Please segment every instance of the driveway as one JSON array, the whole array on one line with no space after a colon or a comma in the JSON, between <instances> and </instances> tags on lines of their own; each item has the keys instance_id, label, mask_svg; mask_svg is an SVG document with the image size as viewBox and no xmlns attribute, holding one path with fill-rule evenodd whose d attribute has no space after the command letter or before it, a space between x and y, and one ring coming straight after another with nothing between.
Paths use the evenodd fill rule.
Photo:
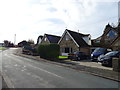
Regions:
<instances>
[{"instance_id":1,"label":"driveway","mask_svg":"<svg viewBox=\"0 0 120 90\"><path fill-rule=\"evenodd\" d=\"M95 67L96 68L109 70L113 70L113 68L112 67L108 67L102 66L100 62L93 62L90 60L83 60L79 61L70 61L76 63L79 65L82 65L90 67Z\"/></svg>"}]
</instances>

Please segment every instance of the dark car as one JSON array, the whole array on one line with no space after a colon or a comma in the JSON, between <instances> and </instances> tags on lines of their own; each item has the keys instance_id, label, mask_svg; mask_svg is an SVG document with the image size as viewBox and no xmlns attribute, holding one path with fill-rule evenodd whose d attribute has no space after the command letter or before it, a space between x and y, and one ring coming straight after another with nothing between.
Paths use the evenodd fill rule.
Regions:
<instances>
[{"instance_id":1,"label":"dark car","mask_svg":"<svg viewBox=\"0 0 120 90\"><path fill-rule=\"evenodd\" d=\"M98 57L98 61L102 63L103 66L110 66L111 68L112 64L112 58L117 57L115 58L119 58L120 52L120 51L113 51L109 52L106 54Z\"/></svg>"},{"instance_id":2,"label":"dark car","mask_svg":"<svg viewBox=\"0 0 120 90\"><path fill-rule=\"evenodd\" d=\"M84 52L76 51L76 52L68 54L68 58L74 60L81 60L89 58L88 57Z\"/></svg>"},{"instance_id":3,"label":"dark car","mask_svg":"<svg viewBox=\"0 0 120 90\"><path fill-rule=\"evenodd\" d=\"M34 48L30 46L23 46L22 51L23 54L33 55L34 56L38 55L37 52L36 48Z\"/></svg>"},{"instance_id":4,"label":"dark car","mask_svg":"<svg viewBox=\"0 0 120 90\"><path fill-rule=\"evenodd\" d=\"M91 55L91 61L97 61L97 58L101 55L103 55L113 50L105 48L96 48Z\"/></svg>"}]
</instances>

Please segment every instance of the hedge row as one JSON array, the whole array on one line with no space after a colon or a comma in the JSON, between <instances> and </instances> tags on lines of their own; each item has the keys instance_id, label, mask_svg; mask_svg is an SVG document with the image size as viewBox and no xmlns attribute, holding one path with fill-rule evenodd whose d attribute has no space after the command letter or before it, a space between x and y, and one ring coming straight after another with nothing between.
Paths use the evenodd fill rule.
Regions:
<instances>
[{"instance_id":1,"label":"hedge row","mask_svg":"<svg viewBox=\"0 0 120 90\"><path fill-rule=\"evenodd\" d=\"M55 59L59 57L60 51L60 46L57 44L41 44L39 45L37 51L38 49L38 54L39 54L41 58L50 59Z\"/></svg>"}]
</instances>

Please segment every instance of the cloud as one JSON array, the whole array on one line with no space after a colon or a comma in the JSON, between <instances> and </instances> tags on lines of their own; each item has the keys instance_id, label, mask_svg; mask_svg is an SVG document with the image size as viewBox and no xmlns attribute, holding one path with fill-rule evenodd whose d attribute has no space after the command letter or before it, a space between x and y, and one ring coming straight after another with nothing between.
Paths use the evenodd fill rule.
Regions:
<instances>
[{"instance_id":1,"label":"cloud","mask_svg":"<svg viewBox=\"0 0 120 90\"><path fill-rule=\"evenodd\" d=\"M101 35L102 32L105 25L109 22L114 22L117 20L116 16L117 10L117 6L116 8L117 3L113 3L113 1L115 2L119 1L117 0L71 0L1 0L0 3L0 13L1 11L0 18L0 26L1 24L0 30L2 30L2 39L10 39L12 42L15 32L17 36L17 42L21 41L22 39L26 39L33 38L36 42L37 36L42 35L45 33L55 34L58 35L62 35L62 34L66 28L76 31L79 29L81 33L90 33L94 38ZM10 34L5 34L8 33Z\"/></svg>"}]
</instances>

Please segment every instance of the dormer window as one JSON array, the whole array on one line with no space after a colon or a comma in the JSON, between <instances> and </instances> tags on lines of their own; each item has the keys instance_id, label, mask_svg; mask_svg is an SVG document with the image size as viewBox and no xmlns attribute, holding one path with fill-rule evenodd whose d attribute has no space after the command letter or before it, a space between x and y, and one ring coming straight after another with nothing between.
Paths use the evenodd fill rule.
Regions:
<instances>
[{"instance_id":1,"label":"dormer window","mask_svg":"<svg viewBox=\"0 0 120 90\"><path fill-rule=\"evenodd\" d=\"M117 33L114 31L112 30L111 29L107 35L108 36L106 37L115 38L116 35L117 37Z\"/></svg>"}]
</instances>

